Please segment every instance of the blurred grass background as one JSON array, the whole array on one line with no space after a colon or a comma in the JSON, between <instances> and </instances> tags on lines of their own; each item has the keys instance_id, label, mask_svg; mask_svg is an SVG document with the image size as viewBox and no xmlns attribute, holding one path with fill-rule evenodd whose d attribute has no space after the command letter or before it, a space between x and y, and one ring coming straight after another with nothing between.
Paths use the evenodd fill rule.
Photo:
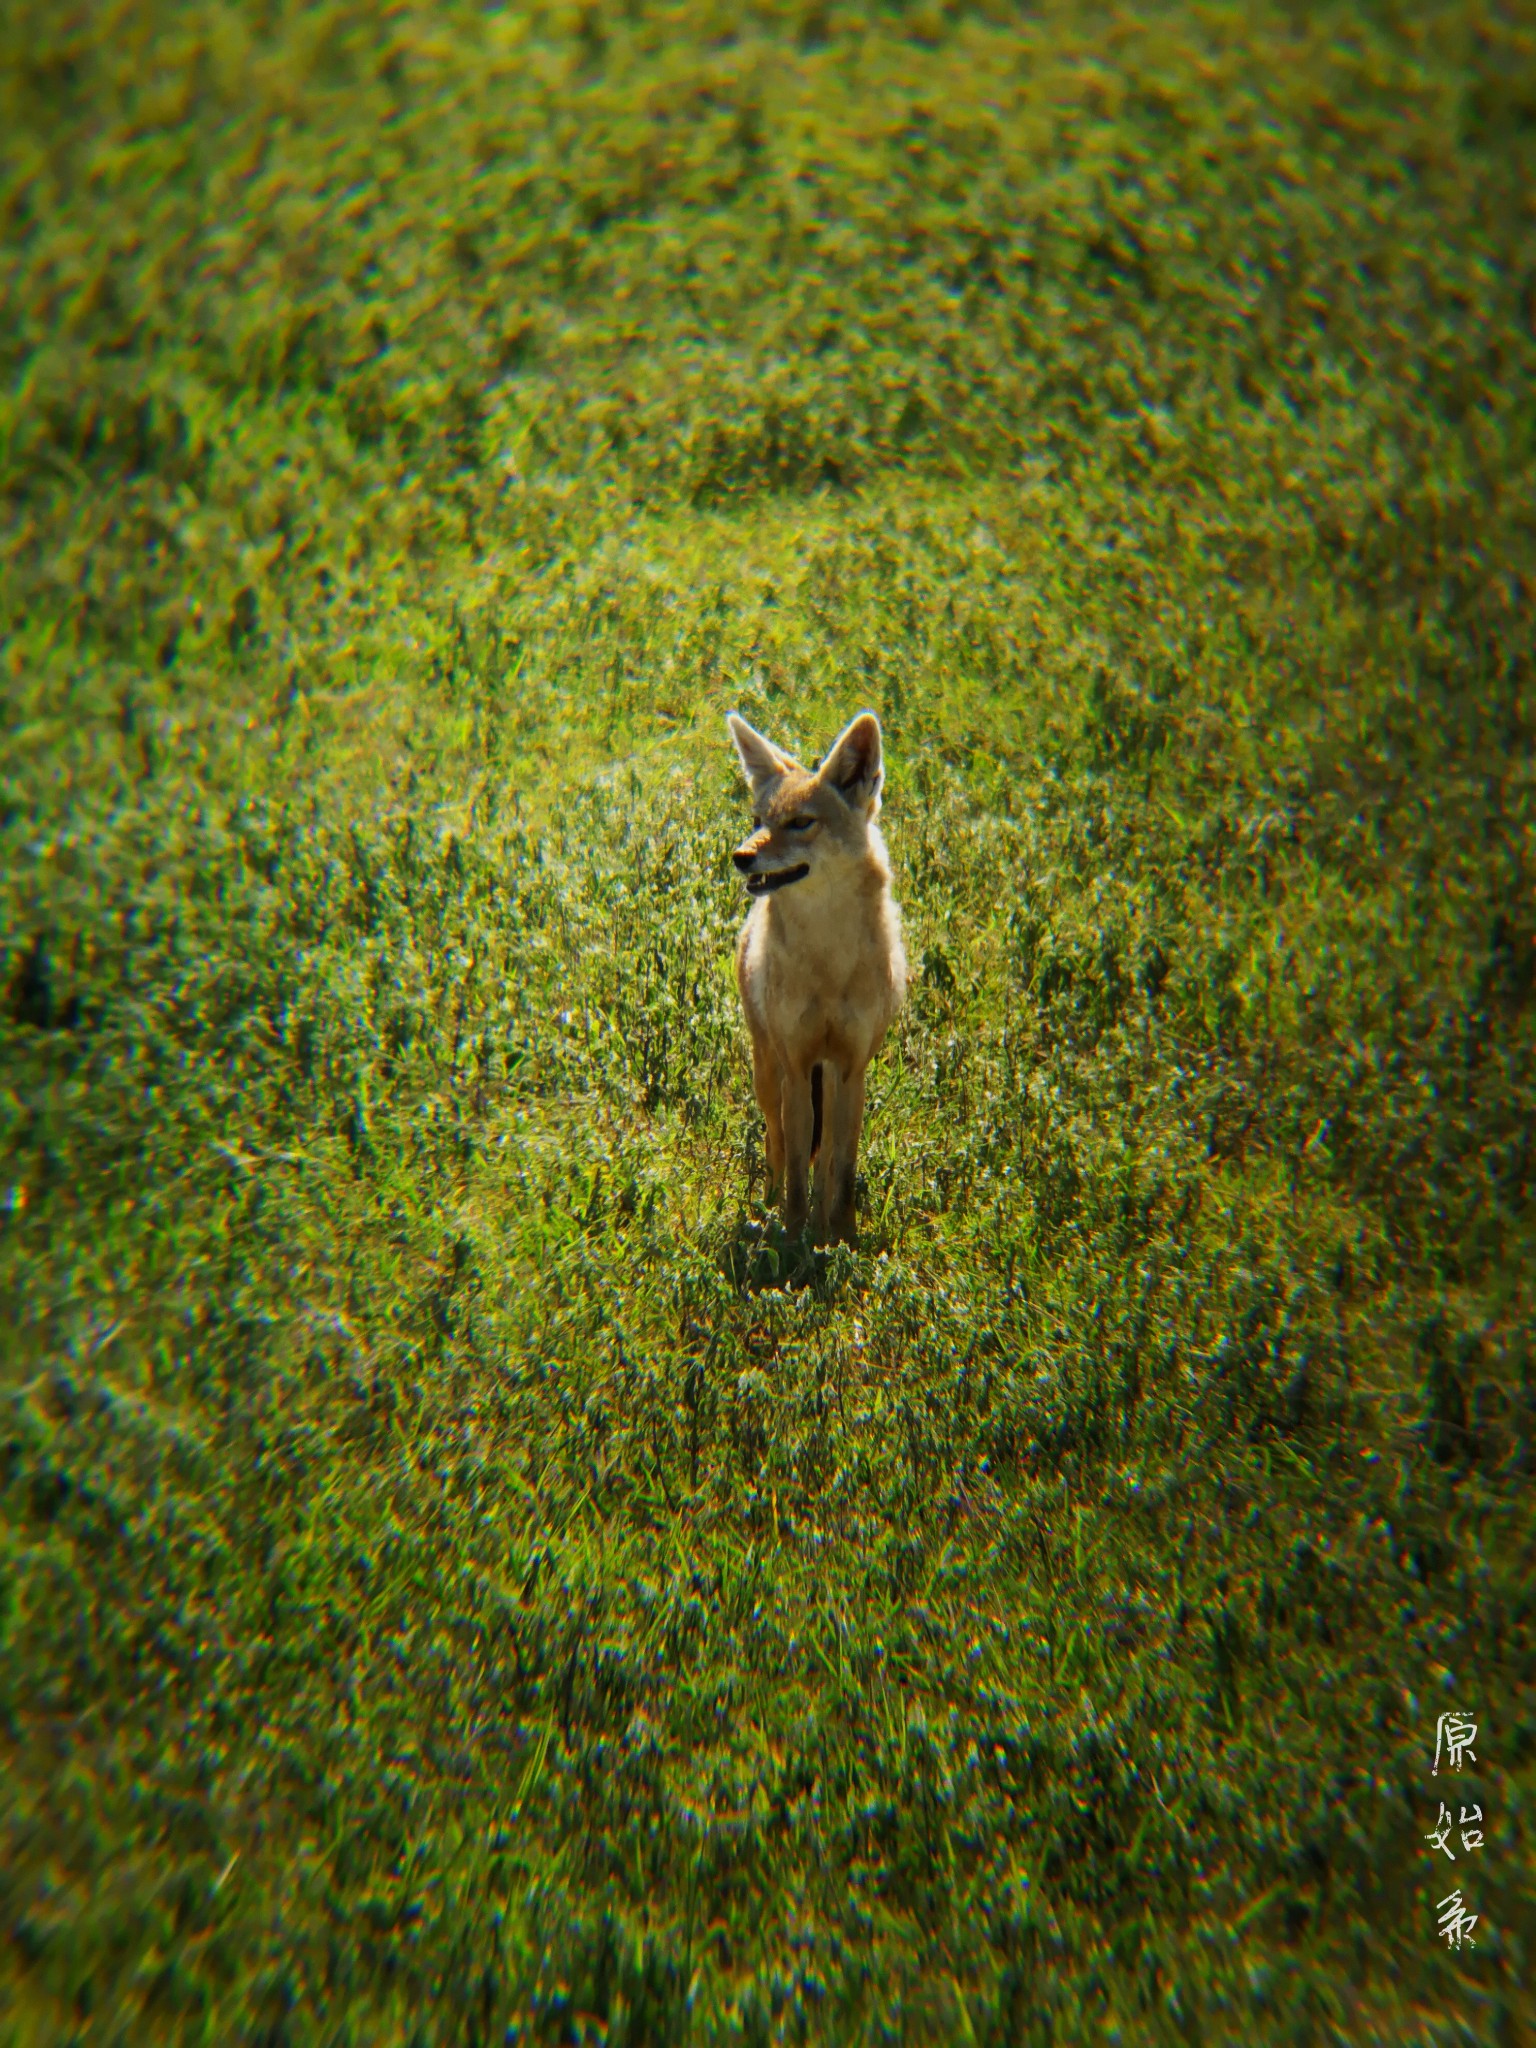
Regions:
<instances>
[{"instance_id":1,"label":"blurred grass background","mask_svg":"<svg viewBox=\"0 0 1536 2048\"><path fill-rule=\"evenodd\" d=\"M10 0L0 23L3 733L0 743L0 2041L65 2043L1528 2042L1532 2039L1532 1127L1536 1106L1532 600L1536 593L1536 31L1519 9L1464 5L594 5L515 8ZM865 703L886 728L888 833L919 982L871 1082L857 1253L797 1251L771 1221L728 954L743 908L725 857L746 813L721 719L733 707L809 758ZM1485 1847L1448 1863L1424 1842L1443 1796L1484 1809ZM1476 1768L1431 1777L1436 1715L1476 1715ZM1479 1917L1471 1950L1437 1940L1435 1904L1458 1885Z\"/></svg>"}]
</instances>

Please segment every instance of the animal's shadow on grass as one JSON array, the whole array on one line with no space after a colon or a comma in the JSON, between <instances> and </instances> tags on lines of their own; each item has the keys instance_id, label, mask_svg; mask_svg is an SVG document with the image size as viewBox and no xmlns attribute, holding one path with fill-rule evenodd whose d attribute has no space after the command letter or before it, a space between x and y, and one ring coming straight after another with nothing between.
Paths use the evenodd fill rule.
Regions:
<instances>
[{"instance_id":1,"label":"animal's shadow on grass","mask_svg":"<svg viewBox=\"0 0 1536 2048\"><path fill-rule=\"evenodd\" d=\"M811 1241L808 1229L797 1236L788 1235L777 1217L742 1211L720 1247L720 1267L737 1291L751 1295L768 1289L797 1290L808 1287L819 1301L832 1302L842 1293L852 1275L858 1254L855 1248L842 1244L816 1247Z\"/></svg>"}]
</instances>

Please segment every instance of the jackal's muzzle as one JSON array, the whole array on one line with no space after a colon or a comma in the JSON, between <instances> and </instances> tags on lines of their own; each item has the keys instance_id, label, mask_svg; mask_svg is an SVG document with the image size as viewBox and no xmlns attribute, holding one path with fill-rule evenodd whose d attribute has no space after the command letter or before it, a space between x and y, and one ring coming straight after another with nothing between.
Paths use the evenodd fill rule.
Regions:
<instances>
[{"instance_id":1,"label":"jackal's muzzle","mask_svg":"<svg viewBox=\"0 0 1536 2048\"><path fill-rule=\"evenodd\" d=\"M770 867L758 870L755 864L771 845L771 834L765 829L760 829L735 848L732 857L734 865L745 880L748 893L756 898L803 879L809 872L809 863L803 863L788 867Z\"/></svg>"},{"instance_id":2,"label":"jackal's muzzle","mask_svg":"<svg viewBox=\"0 0 1536 2048\"><path fill-rule=\"evenodd\" d=\"M760 896L803 879L809 872L809 864L758 870L755 864L770 844L770 835L764 829L752 835L735 849L732 856L734 865L745 880L749 895Z\"/></svg>"},{"instance_id":3,"label":"jackal's muzzle","mask_svg":"<svg viewBox=\"0 0 1536 2048\"><path fill-rule=\"evenodd\" d=\"M745 872L747 894L755 897L764 895L785 887L804 879L810 871L809 864L800 864L791 868L759 872ZM739 867L744 866L740 855L735 857Z\"/></svg>"}]
</instances>

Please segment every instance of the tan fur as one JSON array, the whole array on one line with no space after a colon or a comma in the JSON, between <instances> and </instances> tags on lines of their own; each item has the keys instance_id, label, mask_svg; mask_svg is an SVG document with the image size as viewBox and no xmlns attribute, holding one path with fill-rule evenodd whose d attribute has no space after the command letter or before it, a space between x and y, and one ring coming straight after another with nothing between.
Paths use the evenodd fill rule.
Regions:
<instances>
[{"instance_id":1,"label":"tan fur","mask_svg":"<svg viewBox=\"0 0 1536 2048\"><path fill-rule=\"evenodd\" d=\"M736 957L737 980L750 1037L756 1097L765 1117L768 1166L780 1197L785 1230L798 1235L810 1217L816 1242L853 1239L855 1174L868 1064L905 998L907 969L886 849L877 825L883 769L879 722L867 711L845 728L815 773L806 770L733 713L728 728L753 795L756 829L732 855L737 869L753 883L805 869L804 875L757 897L740 936ZM810 1186L815 1115L811 1073L821 1065L821 1133L813 1195Z\"/></svg>"}]
</instances>

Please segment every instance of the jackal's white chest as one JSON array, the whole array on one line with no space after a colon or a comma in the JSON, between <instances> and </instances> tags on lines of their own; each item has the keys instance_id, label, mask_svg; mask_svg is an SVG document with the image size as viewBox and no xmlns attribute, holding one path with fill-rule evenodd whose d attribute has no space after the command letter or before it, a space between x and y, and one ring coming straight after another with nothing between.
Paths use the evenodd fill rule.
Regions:
<instances>
[{"instance_id":1,"label":"jackal's white chest","mask_svg":"<svg viewBox=\"0 0 1536 2048\"><path fill-rule=\"evenodd\" d=\"M786 1064L798 1069L827 1058L846 1071L862 1071L893 1019L905 994L906 970L897 909L887 889L869 889L848 904L824 903L813 897L799 905L770 901L755 907L743 936L743 965L752 1000Z\"/></svg>"}]
</instances>

